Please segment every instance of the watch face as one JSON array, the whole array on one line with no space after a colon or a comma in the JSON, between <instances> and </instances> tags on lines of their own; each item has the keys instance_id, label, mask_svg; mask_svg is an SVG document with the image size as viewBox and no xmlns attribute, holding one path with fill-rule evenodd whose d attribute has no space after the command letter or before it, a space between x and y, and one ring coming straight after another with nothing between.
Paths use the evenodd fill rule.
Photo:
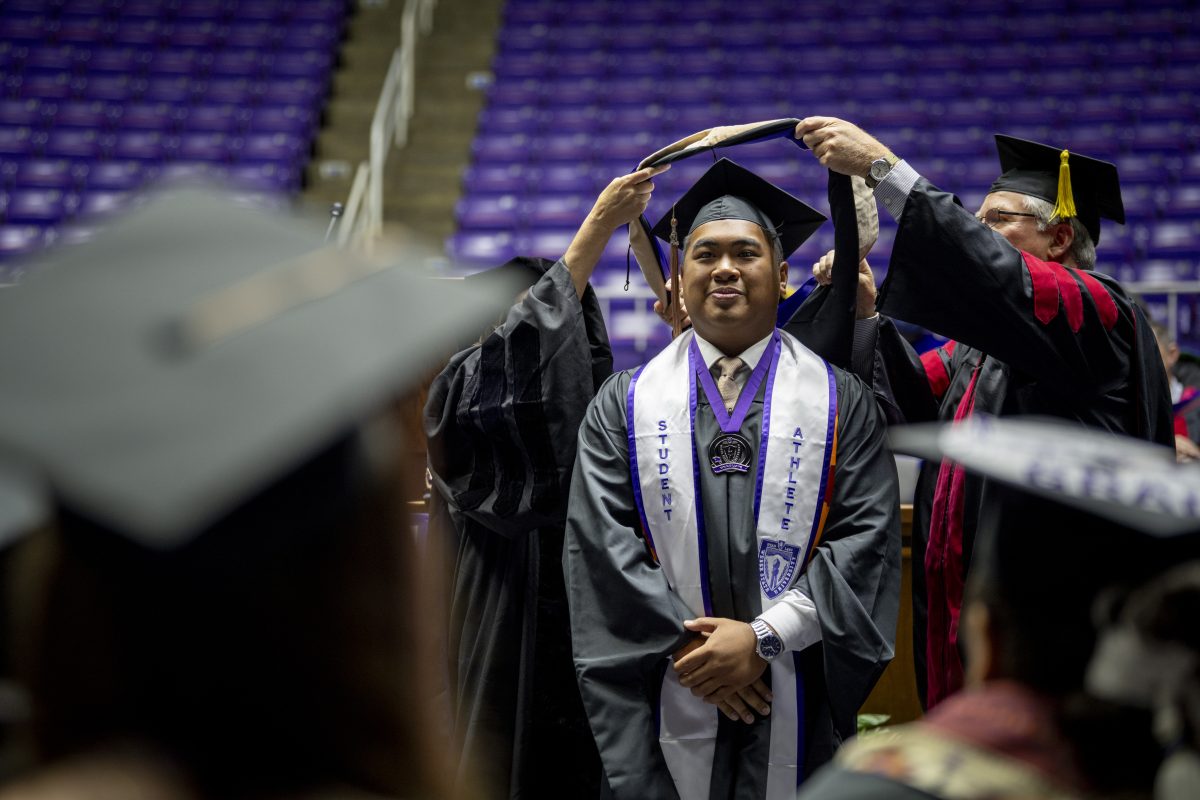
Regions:
<instances>
[{"instance_id":1,"label":"watch face","mask_svg":"<svg viewBox=\"0 0 1200 800\"><path fill-rule=\"evenodd\" d=\"M871 176L876 180L880 180L887 175L890 170L890 164L884 160L877 160L871 163L870 172Z\"/></svg>"},{"instance_id":2,"label":"watch face","mask_svg":"<svg viewBox=\"0 0 1200 800\"><path fill-rule=\"evenodd\" d=\"M773 659L780 655L783 650L782 642L778 637L772 634L763 637L759 642L760 649L763 657L768 660Z\"/></svg>"}]
</instances>

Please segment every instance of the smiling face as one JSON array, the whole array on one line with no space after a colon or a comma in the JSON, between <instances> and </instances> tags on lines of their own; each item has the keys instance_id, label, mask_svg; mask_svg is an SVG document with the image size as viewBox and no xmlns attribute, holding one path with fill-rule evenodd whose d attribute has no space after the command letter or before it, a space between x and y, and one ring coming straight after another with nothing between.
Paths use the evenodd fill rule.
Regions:
<instances>
[{"instance_id":1,"label":"smiling face","mask_svg":"<svg viewBox=\"0 0 1200 800\"><path fill-rule=\"evenodd\" d=\"M786 289L787 263L775 265L773 252L765 232L759 225L745 220L723 219L706 223L696 228L689 236L681 270L682 295L696 333L728 355L736 355L766 336L774 329L779 301Z\"/></svg>"}]
</instances>

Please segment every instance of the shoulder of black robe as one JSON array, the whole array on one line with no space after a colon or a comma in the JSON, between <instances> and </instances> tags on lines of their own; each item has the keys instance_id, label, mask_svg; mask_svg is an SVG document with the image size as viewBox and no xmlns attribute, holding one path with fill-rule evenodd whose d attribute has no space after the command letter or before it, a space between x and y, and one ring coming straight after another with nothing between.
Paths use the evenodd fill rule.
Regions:
<instances>
[{"instance_id":1,"label":"shoulder of black robe","mask_svg":"<svg viewBox=\"0 0 1200 800\"><path fill-rule=\"evenodd\" d=\"M998 234L978 222L954 197L919 178L903 210L878 305L881 311L977 349L1036 380L1043 390L1055 394L1064 405L1093 403L1107 392L1127 391L1144 402L1127 423L1130 429L1140 428L1142 417L1147 428L1127 432L1161 441L1158 424L1170 410L1155 407L1170 401L1158 395L1155 376L1150 373L1140 312L1120 284L1104 275L1043 261L1020 251Z\"/></svg>"},{"instance_id":2,"label":"shoulder of black robe","mask_svg":"<svg viewBox=\"0 0 1200 800\"><path fill-rule=\"evenodd\" d=\"M647 687L660 684L667 657L694 636L682 627L693 614L669 586L644 537L634 499L629 462L626 400L631 374L622 371L605 382L588 409L580 429L576 465L572 481L563 550L563 566L569 601L573 651L581 694L610 789L615 797L676 797L676 790L657 742L655 713L656 698L647 696Z\"/></svg>"},{"instance_id":3,"label":"shoulder of black robe","mask_svg":"<svg viewBox=\"0 0 1200 800\"><path fill-rule=\"evenodd\" d=\"M900 597L901 543L899 489L894 458L886 445L886 422L870 391L857 376L835 369L838 390L837 449L833 477L833 497L824 530L807 569L795 585L814 601L821 626L824 667L834 727L843 738L854 734L857 712L893 656Z\"/></svg>"},{"instance_id":4,"label":"shoulder of black robe","mask_svg":"<svg viewBox=\"0 0 1200 800\"><path fill-rule=\"evenodd\" d=\"M574 459L578 425L596 389L611 372L611 353L600 306L590 285L580 300L564 261L552 264L524 297L513 305L502 324L482 341L456 354L431 385L422 423L429 443L429 464L435 490L453 507L492 531L514 537L546 525L562 523L566 508L566 492Z\"/></svg>"}]
</instances>

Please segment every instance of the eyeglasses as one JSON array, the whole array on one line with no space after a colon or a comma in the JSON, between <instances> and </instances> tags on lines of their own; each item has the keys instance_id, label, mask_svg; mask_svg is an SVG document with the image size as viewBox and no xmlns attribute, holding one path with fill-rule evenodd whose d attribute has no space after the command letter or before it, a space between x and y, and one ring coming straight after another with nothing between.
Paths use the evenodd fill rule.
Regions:
<instances>
[{"instance_id":1,"label":"eyeglasses","mask_svg":"<svg viewBox=\"0 0 1200 800\"><path fill-rule=\"evenodd\" d=\"M1004 217L1016 217L1037 218L1038 215L1034 213L1012 211L996 208L991 208L981 216L975 218L982 224L994 229L998 225L1009 220L1004 219Z\"/></svg>"}]
</instances>

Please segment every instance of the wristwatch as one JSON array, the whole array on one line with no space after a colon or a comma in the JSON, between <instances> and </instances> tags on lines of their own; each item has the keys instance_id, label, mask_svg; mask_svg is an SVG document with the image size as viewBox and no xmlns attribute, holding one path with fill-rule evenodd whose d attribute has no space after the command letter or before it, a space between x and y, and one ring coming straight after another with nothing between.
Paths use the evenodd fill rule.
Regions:
<instances>
[{"instance_id":1,"label":"wristwatch","mask_svg":"<svg viewBox=\"0 0 1200 800\"><path fill-rule=\"evenodd\" d=\"M784 652L783 641L765 621L755 618L750 624L757 638L756 653L759 657L768 662L776 658Z\"/></svg>"},{"instance_id":2,"label":"wristwatch","mask_svg":"<svg viewBox=\"0 0 1200 800\"><path fill-rule=\"evenodd\" d=\"M865 180L868 187L873 189L889 174L891 170L900 160L896 155L889 154L872 162L869 169L869 173Z\"/></svg>"}]
</instances>

